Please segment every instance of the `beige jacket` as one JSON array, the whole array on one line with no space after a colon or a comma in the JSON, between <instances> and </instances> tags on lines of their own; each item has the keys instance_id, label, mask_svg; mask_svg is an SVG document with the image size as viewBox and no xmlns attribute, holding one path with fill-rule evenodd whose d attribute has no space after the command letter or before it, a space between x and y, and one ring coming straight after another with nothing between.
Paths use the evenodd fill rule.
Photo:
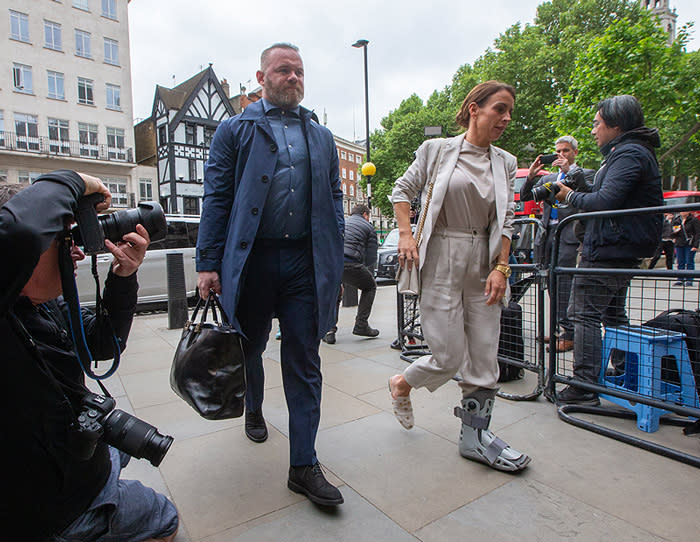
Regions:
<instances>
[{"instance_id":1,"label":"beige jacket","mask_svg":"<svg viewBox=\"0 0 700 542\"><path fill-rule=\"evenodd\" d=\"M426 250L434 225L440 212L450 179L455 168L465 135L465 133L452 138L427 140L417 149L415 160L403 175L397 179L390 198L392 203L403 202L410 202L422 191L421 209L425 210L427 190L423 190L430 179L443 143L445 149L437 171L432 197L426 217L419 249L419 262L420 268L425 260ZM495 185L496 217L489 226L489 254L492 265L496 263L502 248L502 236L512 238L514 213L514 183L517 171L517 160L513 155L491 144L489 151L491 162L491 169Z\"/></svg>"}]
</instances>

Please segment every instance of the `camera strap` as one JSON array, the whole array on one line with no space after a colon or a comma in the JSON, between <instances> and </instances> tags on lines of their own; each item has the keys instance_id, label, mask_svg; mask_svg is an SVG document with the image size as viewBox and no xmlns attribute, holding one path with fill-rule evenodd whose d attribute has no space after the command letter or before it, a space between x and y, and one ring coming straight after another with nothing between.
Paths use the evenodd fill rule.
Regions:
<instances>
[{"instance_id":1,"label":"camera strap","mask_svg":"<svg viewBox=\"0 0 700 542\"><path fill-rule=\"evenodd\" d=\"M69 230L59 241L59 265L64 299L68 307L68 322L79 363L84 373L89 377L97 381L107 378L113 374L118 367L120 359L120 348L118 342L112 331L114 357L111 367L104 374L98 375L90 368L90 363L94 359L89 349L86 339L74 272L73 263L71 255L72 241ZM97 308L97 318L108 318L100 302ZM101 297L96 300L101 302Z\"/></svg>"}]
</instances>

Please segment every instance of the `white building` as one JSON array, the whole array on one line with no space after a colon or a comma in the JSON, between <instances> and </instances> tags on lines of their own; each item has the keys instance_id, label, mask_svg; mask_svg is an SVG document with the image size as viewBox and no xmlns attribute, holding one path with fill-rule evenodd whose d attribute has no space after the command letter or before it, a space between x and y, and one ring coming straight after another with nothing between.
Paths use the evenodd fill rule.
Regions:
<instances>
[{"instance_id":1,"label":"white building","mask_svg":"<svg viewBox=\"0 0 700 542\"><path fill-rule=\"evenodd\" d=\"M113 207L130 206L146 196L157 197L154 168L136 167L133 150L134 143L127 0L8 0L3 2L6 34L0 36L0 176L0 182L28 182L42 173L61 168L76 170L101 177L113 192Z\"/></svg>"}]
</instances>

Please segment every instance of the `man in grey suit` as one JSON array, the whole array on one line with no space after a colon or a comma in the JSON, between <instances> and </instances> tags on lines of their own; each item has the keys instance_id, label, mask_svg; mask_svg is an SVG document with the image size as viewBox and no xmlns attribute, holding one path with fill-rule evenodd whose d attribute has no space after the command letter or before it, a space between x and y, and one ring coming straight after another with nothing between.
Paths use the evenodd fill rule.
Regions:
<instances>
[{"instance_id":1,"label":"man in grey suit","mask_svg":"<svg viewBox=\"0 0 700 542\"><path fill-rule=\"evenodd\" d=\"M532 190L537 186L561 180L572 171L579 167L575 162L578 152L578 141L571 136L561 136L555 143L556 158L551 166L559 168L559 173L537 176L544 166L540 161L540 156L530 165L528 178L520 190L520 201L533 200ZM550 264L551 253L555 230L561 220L577 212L574 208L567 204L562 204L551 198L543 202L544 207L542 219L544 230L538 230L535 240L535 253L536 261L541 262L548 268ZM567 316L567 310L571 288L572 276L560 275L558 287L557 311L559 328L559 335L556 341L557 353L573 350L574 326ZM575 267L579 242L574 233L573 223L561 233L557 264L563 267ZM585 181L589 184L592 182L595 172L589 169L583 169Z\"/></svg>"}]
</instances>

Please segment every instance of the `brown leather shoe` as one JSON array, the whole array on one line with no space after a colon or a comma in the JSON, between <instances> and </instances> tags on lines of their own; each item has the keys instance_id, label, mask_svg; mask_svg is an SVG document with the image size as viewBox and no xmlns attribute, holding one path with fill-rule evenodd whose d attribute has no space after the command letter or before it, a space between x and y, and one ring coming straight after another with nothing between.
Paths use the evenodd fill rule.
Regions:
<instances>
[{"instance_id":1,"label":"brown leather shoe","mask_svg":"<svg viewBox=\"0 0 700 542\"><path fill-rule=\"evenodd\" d=\"M569 339L558 339L556 343L556 352L565 352L573 350L574 346L574 341Z\"/></svg>"}]
</instances>

